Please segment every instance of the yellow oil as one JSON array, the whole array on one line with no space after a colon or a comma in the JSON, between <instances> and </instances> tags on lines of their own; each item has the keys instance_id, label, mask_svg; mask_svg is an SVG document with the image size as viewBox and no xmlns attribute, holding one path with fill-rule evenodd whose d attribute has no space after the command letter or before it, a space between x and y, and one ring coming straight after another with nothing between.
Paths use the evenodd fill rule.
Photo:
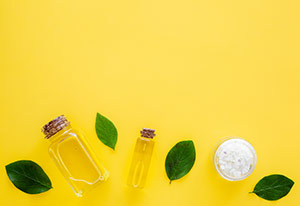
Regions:
<instances>
[{"instance_id":1,"label":"yellow oil","mask_svg":"<svg viewBox=\"0 0 300 206\"><path fill-rule=\"evenodd\" d=\"M49 147L49 154L56 164L72 188L77 196L81 196L87 191L94 187L99 183L106 180L109 176L108 172L100 163L97 159L94 153L84 138L76 131L68 127L49 139L51 141L51 145Z\"/></svg>"},{"instance_id":2,"label":"yellow oil","mask_svg":"<svg viewBox=\"0 0 300 206\"><path fill-rule=\"evenodd\" d=\"M131 165L129 172L129 174L127 184L130 186L137 188L143 188L145 185L148 172L151 160L153 149L155 144L154 140L149 138L139 137L137 140Z\"/></svg>"}]
</instances>

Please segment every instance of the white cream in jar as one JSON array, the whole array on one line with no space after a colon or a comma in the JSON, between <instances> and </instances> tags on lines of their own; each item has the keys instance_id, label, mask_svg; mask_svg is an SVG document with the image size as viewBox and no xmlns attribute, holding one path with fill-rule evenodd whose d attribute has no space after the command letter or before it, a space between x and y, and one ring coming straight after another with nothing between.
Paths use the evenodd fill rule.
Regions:
<instances>
[{"instance_id":1,"label":"white cream in jar","mask_svg":"<svg viewBox=\"0 0 300 206\"><path fill-rule=\"evenodd\" d=\"M214 156L214 164L216 169L220 175L224 178L228 180L234 181L241 180L249 176L253 171L256 165L257 158L256 153L253 147L250 143L243 139L239 138L229 138L221 143L216 150Z\"/></svg>"}]
</instances>

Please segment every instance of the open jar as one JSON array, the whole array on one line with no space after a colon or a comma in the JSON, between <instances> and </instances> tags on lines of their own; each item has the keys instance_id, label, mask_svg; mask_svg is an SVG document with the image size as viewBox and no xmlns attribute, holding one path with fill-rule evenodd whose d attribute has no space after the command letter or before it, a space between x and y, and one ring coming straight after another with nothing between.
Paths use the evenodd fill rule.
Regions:
<instances>
[{"instance_id":1,"label":"open jar","mask_svg":"<svg viewBox=\"0 0 300 206\"><path fill-rule=\"evenodd\" d=\"M232 181L237 181L242 180L249 176L254 170L256 165L257 160L257 156L255 151L252 145L244 139L236 137L232 137L226 139L219 144L216 149L214 153L214 165L216 169L220 176L227 180Z\"/></svg>"}]
</instances>

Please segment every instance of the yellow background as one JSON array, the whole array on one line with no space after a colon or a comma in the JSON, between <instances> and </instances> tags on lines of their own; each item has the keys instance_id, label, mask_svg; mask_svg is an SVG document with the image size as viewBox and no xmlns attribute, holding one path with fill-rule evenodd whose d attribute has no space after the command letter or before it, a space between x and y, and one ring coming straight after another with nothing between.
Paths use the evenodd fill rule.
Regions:
<instances>
[{"instance_id":1,"label":"yellow background","mask_svg":"<svg viewBox=\"0 0 300 206\"><path fill-rule=\"evenodd\" d=\"M167 205L217 205L233 206L280 205L287 206L300 204L299 184L300 180L300 130L299 126L300 108L299 90L300 86L300 39L300 5L299 0L183 0L111 0L107 1L89 0L53 0L49 1L33 0L0 0L0 183L1 205L21 205L25 206L46 205L101 205L105 206L120 205L140 205L144 206ZM82 129L98 155L111 173L108 181L82 198L76 197L47 154L48 141L44 140L40 128L50 120L64 113L75 128ZM239 182L224 181L215 171L210 160L212 150L219 140L226 136L238 136L246 139L252 143L258 154L258 164L253 174L248 178ZM144 190L133 190L126 186L126 177L135 142L142 126L157 129L157 140L147 186ZM5 165L20 159L30 159L41 165L52 181L54 189L39 195L28 195L16 189L9 180L4 169ZM170 185L164 170L164 163L167 152L177 141L191 139L195 142L197 156L195 165L188 175ZM282 173L297 182L288 196L276 202L268 202L248 193L262 177L274 173ZM97 139L94 126L97 111L114 121L119 133L119 137L115 152L105 146Z\"/></svg>"}]
</instances>

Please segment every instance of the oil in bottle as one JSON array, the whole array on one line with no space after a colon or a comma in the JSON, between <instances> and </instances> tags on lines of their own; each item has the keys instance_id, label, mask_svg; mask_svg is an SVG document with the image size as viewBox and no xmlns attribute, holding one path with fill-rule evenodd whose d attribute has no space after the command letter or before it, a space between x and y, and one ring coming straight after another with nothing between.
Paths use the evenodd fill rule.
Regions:
<instances>
[{"instance_id":1,"label":"oil in bottle","mask_svg":"<svg viewBox=\"0 0 300 206\"><path fill-rule=\"evenodd\" d=\"M145 128L141 131L141 137L138 137L136 143L134 151L134 153L131 165L127 182L128 185L137 188L143 188L146 182L146 180L150 164L154 146L155 145L155 141L153 139L155 135L154 133L155 131L156 130Z\"/></svg>"},{"instance_id":2,"label":"oil in bottle","mask_svg":"<svg viewBox=\"0 0 300 206\"><path fill-rule=\"evenodd\" d=\"M49 152L50 156L65 178L77 196L82 196L85 192L90 190L100 183L104 181L108 178L109 174L107 170L101 164L85 138L79 131L73 129L70 124L65 117L62 115L46 124L42 129L43 133L47 136L45 138L50 141Z\"/></svg>"}]
</instances>

